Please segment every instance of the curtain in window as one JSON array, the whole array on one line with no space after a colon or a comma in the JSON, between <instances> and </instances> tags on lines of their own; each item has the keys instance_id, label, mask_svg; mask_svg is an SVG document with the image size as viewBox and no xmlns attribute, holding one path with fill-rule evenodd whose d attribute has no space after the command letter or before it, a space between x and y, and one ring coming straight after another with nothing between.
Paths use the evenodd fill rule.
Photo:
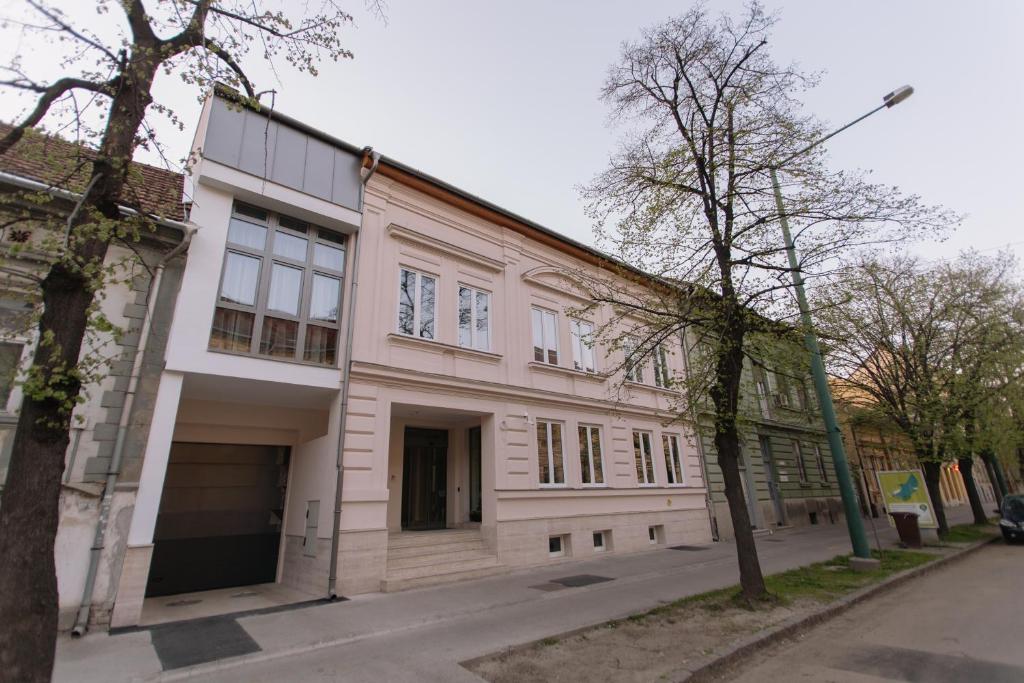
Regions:
<instances>
[{"instance_id":1,"label":"curtain in window","mask_svg":"<svg viewBox=\"0 0 1024 683\"><path fill-rule=\"evenodd\" d=\"M229 302L251 306L255 306L261 259L229 251L226 259L224 276L221 294L221 299Z\"/></svg>"},{"instance_id":2,"label":"curtain in window","mask_svg":"<svg viewBox=\"0 0 1024 683\"><path fill-rule=\"evenodd\" d=\"M277 311L298 317L299 309L299 301L301 293L303 270L274 263L267 303L267 309Z\"/></svg>"},{"instance_id":3,"label":"curtain in window","mask_svg":"<svg viewBox=\"0 0 1024 683\"><path fill-rule=\"evenodd\" d=\"M340 299L340 280L316 273L312 278L312 286L310 308L310 315L312 319L334 322L338 321L338 314Z\"/></svg>"}]
</instances>

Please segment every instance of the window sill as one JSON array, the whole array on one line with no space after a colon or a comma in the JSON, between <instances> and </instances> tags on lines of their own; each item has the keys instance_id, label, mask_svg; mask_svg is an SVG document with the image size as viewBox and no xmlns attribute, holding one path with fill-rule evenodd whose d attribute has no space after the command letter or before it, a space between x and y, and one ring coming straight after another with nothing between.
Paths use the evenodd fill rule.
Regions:
<instances>
[{"instance_id":1,"label":"window sill","mask_svg":"<svg viewBox=\"0 0 1024 683\"><path fill-rule=\"evenodd\" d=\"M469 358L477 359L496 364L501 361L503 355L493 352L463 347L443 342L395 333L388 333L387 338L389 343L406 346L410 348L431 349Z\"/></svg>"},{"instance_id":2,"label":"window sill","mask_svg":"<svg viewBox=\"0 0 1024 683\"><path fill-rule=\"evenodd\" d=\"M648 484L638 484L638 488L662 488L660 484L655 483L652 483Z\"/></svg>"},{"instance_id":3,"label":"window sill","mask_svg":"<svg viewBox=\"0 0 1024 683\"><path fill-rule=\"evenodd\" d=\"M598 484L590 484L585 483L581 484L581 489L594 490L598 490L605 489L609 488L607 484L602 483Z\"/></svg>"},{"instance_id":4,"label":"window sill","mask_svg":"<svg viewBox=\"0 0 1024 683\"><path fill-rule=\"evenodd\" d=\"M598 383L604 383L608 376L597 372L590 373L563 366L546 363L534 360L528 363L528 367L535 370L557 374L563 374L573 376L583 380Z\"/></svg>"},{"instance_id":5,"label":"window sill","mask_svg":"<svg viewBox=\"0 0 1024 683\"><path fill-rule=\"evenodd\" d=\"M330 371L339 371L338 364L330 365L295 359L241 352L208 347L207 352L261 361L283 363L298 365Z\"/></svg>"},{"instance_id":6,"label":"window sill","mask_svg":"<svg viewBox=\"0 0 1024 683\"><path fill-rule=\"evenodd\" d=\"M681 393L677 390L660 387L630 380L626 380L622 383L626 386L642 389L645 389L654 392L672 396L677 396Z\"/></svg>"},{"instance_id":7,"label":"window sill","mask_svg":"<svg viewBox=\"0 0 1024 683\"><path fill-rule=\"evenodd\" d=\"M539 484L539 488L542 490L566 490L570 487L566 484Z\"/></svg>"}]
</instances>

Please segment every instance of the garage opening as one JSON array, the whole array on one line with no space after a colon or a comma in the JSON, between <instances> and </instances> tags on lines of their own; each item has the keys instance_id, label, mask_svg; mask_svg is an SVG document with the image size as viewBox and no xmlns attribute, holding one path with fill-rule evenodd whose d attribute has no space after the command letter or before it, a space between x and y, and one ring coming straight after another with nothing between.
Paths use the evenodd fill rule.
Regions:
<instances>
[{"instance_id":1,"label":"garage opening","mask_svg":"<svg viewBox=\"0 0 1024 683\"><path fill-rule=\"evenodd\" d=\"M272 582L276 581L288 471L289 451L288 447L189 443L175 442L172 447L154 535L154 547L145 596L151 597Z\"/></svg>"}]
</instances>

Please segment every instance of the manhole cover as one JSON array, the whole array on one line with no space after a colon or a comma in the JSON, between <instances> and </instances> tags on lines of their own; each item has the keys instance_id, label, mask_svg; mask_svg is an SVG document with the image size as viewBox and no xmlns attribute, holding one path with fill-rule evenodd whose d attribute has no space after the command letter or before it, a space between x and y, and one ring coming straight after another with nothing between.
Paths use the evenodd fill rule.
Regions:
<instances>
[{"instance_id":1,"label":"manhole cover","mask_svg":"<svg viewBox=\"0 0 1024 683\"><path fill-rule=\"evenodd\" d=\"M167 603L166 602L166 606L170 607L185 606L197 604L203 601L200 599L184 599Z\"/></svg>"},{"instance_id":2,"label":"manhole cover","mask_svg":"<svg viewBox=\"0 0 1024 683\"><path fill-rule=\"evenodd\" d=\"M667 549L682 551L702 551L708 549L705 547L696 546L680 545L670 547Z\"/></svg>"},{"instance_id":3,"label":"manhole cover","mask_svg":"<svg viewBox=\"0 0 1024 683\"><path fill-rule=\"evenodd\" d=\"M575 575L552 580L552 582L568 587L580 587L614 580L612 578L585 574L583 575Z\"/></svg>"}]
</instances>

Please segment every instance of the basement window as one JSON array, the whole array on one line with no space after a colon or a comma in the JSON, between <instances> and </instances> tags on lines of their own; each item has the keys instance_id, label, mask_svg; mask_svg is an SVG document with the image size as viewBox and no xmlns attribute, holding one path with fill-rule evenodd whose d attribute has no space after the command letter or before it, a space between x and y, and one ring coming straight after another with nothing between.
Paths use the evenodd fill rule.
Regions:
<instances>
[{"instance_id":1,"label":"basement window","mask_svg":"<svg viewBox=\"0 0 1024 683\"><path fill-rule=\"evenodd\" d=\"M566 556L567 540L565 536L559 535L549 537L549 556L553 558Z\"/></svg>"},{"instance_id":2,"label":"basement window","mask_svg":"<svg viewBox=\"0 0 1024 683\"><path fill-rule=\"evenodd\" d=\"M648 530L649 543L652 545L658 545L664 543L664 529L663 525L651 525Z\"/></svg>"},{"instance_id":3,"label":"basement window","mask_svg":"<svg viewBox=\"0 0 1024 683\"><path fill-rule=\"evenodd\" d=\"M602 531L593 532L593 540L594 552L605 552L607 548L606 539L606 532Z\"/></svg>"}]
</instances>

